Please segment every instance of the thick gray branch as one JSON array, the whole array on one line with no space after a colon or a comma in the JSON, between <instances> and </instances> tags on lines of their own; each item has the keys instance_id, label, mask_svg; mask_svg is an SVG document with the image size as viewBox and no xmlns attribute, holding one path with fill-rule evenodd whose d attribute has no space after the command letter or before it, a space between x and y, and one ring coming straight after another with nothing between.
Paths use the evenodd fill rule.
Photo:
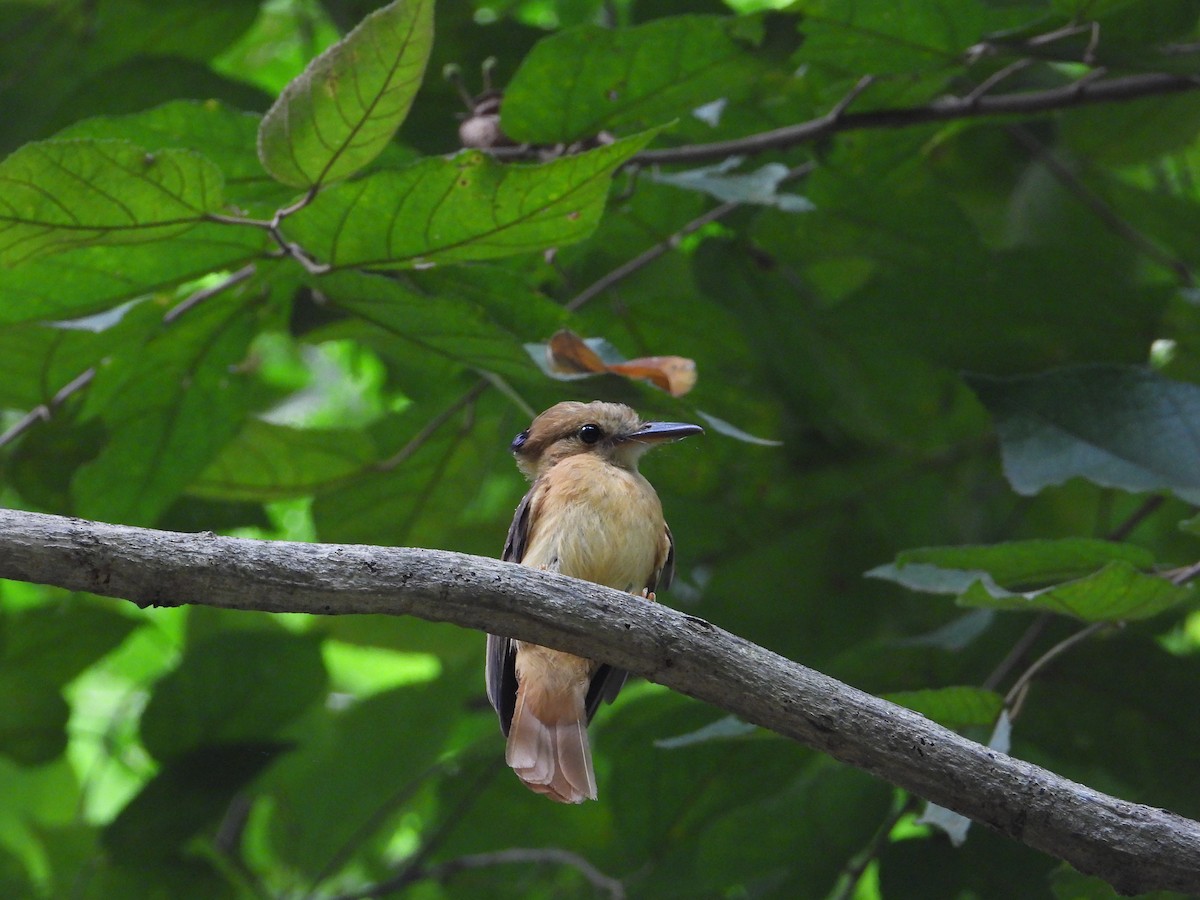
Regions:
<instances>
[{"instance_id":1,"label":"thick gray branch","mask_svg":"<svg viewBox=\"0 0 1200 900\"><path fill-rule=\"evenodd\" d=\"M211 535L162 532L0 509L0 577L125 598L141 605L203 604L216 607L325 614L400 613L513 636L613 663L826 753L1103 878L1127 894L1162 888L1200 895L1200 824L1163 810L1116 799L966 739L926 719L779 656L697 618L599 586L490 559L434 550L252 541Z\"/></svg>"}]
</instances>

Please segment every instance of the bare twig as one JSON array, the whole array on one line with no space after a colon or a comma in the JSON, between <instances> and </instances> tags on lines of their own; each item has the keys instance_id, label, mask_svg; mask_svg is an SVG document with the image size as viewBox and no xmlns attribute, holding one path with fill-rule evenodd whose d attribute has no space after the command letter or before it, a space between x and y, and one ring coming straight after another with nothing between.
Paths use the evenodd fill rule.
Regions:
<instances>
[{"instance_id":1,"label":"bare twig","mask_svg":"<svg viewBox=\"0 0 1200 900\"><path fill-rule=\"evenodd\" d=\"M996 666L982 684L983 689L994 690L1021 660L1040 636L1052 618L1051 614L1043 612L1037 615L1017 640L1001 662Z\"/></svg>"},{"instance_id":2,"label":"bare twig","mask_svg":"<svg viewBox=\"0 0 1200 900\"><path fill-rule=\"evenodd\" d=\"M1165 501L1165 496L1160 494L1149 497L1129 516L1105 536L1106 540L1116 542L1123 541L1138 525L1161 507Z\"/></svg>"},{"instance_id":3,"label":"bare twig","mask_svg":"<svg viewBox=\"0 0 1200 900\"><path fill-rule=\"evenodd\" d=\"M1163 889L1200 895L1200 823L1160 809L1118 799L962 737L920 715L860 691L663 604L630 604L625 593L594 584L491 559L435 550L273 542L164 532L12 510L0 510L0 577L125 598L142 605L198 603L215 607L280 612L411 615L505 635L605 662L656 681L876 775L908 791L1066 861L1128 893Z\"/></svg>"},{"instance_id":4,"label":"bare twig","mask_svg":"<svg viewBox=\"0 0 1200 900\"><path fill-rule=\"evenodd\" d=\"M374 468L379 471L388 471L397 467L410 458L454 415L475 401L490 384L485 378L481 378L474 385L450 405L428 421L425 426L394 455L376 464Z\"/></svg>"},{"instance_id":5,"label":"bare twig","mask_svg":"<svg viewBox=\"0 0 1200 900\"><path fill-rule=\"evenodd\" d=\"M1200 89L1200 77L1165 73L1151 73L1099 79L1090 73L1082 79L1052 89L977 96L977 90L964 97L946 96L921 106L874 110L836 115L827 114L809 121L733 140L640 152L630 159L629 165L640 165L708 162L736 155L748 155L789 148L816 141L835 133L871 129L897 129L934 122L991 116L1026 115L1084 105L1117 102Z\"/></svg>"},{"instance_id":6,"label":"bare twig","mask_svg":"<svg viewBox=\"0 0 1200 900\"><path fill-rule=\"evenodd\" d=\"M830 896L830 900L850 900L854 897L859 883L871 862L876 859L889 843L891 832L904 815L914 810L918 804L914 797L909 796L896 803L895 808L887 815L866 847L848 862L839 879L838 887Z\"/></svg>"},{"instance_id":7,"label":"bare twig","mask_svg":"<svg viewBox=\"0 0 1200 900\"><path fill-rule=\"evenodd\" d=\"M49 421L57 410L71 397L87 388L91 384L97 373L97 366L89 366L57 391L49 401L30 410L0 436L0 448L8 445L39 422ZM161 322L164 327L171 325L189 311L210 298L246 280L255 274L256 266L250 263L230 274L214 285L199 290L190 295L165 314Z\"/></svg>"},{"instance_id":8,"label":"bare twig","mask_svg":"<svg viewBox=\"0 0 1200 900\"><path fill-rule=\"evenodd\" d=\"M164 325L169 325L205 301L246 280L253 276L257 270L256 264L249 263L224 278L219 282L209 287L196 291L165 314L162 321Z\"/></svg>"},{"instance_id":9,"label":"bare twig","mask_svg":"<svg viewBox=\"0 0 1200 900\"><path fill-rule=\"evenodd\" d=\"M722 203L687 223L674 233L601 277L563 305L566 310L575 311L615 285L673 249L677 248L685 237L722 218L743 205L735 200ZM816 163L807 162L790 170L781 183L802 177L812 171Z\"/></svg>"},{"instance_id":10,"label":"bare twig","mask_svg":"<svg viewBox=\"0 0 1200 900\"><path fill-rule=\"evenodd\" d=\"M82 372L56 392L49 402L40 405L30 410L0 436L0 448L6 446L39 422L48 421L53 415L70 397L86 388L93 380L97 372L96 367L92 366Z\"/></svg>"},{"instance_id":11,"label":"bare twig","mask_svg":"<svg viewBox=\"0 0 1200 900\"><path fill-rule=\"evenodd\" d=\"M1029 686L1033 678L1052 661L1076 645L1105 629L1114 627L1112 622L1093 622L1079 631L1054 645L1028 667L1016 681L1005 696L1004 705L1009 711L1010 720L1018 716Z\"/></svg>"},{"instance_id":12,"label":"bare twig","mask_svg":"<svg viewBox=\"0 0 1200 900\"><path fill-rule=\"evenodd\" d=\"M1195 285L1195 279L1188 264L1165 250L1122 218L1119 213L1094 191L1081 181L1073 171L1026 129L1018 125L1008 127L1009 133L1043 164L1059 183L1080 201L1111 231L1151 259L1173 272L1183 286Z\"/></svg>"}]
</instances>

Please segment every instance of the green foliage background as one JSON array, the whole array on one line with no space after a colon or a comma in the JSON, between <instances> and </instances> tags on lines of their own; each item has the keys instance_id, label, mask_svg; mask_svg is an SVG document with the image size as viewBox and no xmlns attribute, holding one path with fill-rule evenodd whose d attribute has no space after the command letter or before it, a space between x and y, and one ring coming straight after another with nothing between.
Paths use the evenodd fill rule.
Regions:
<instances>
[{"instance_id":1,"label":"green foliage background","mask_svg":"<svg viewBox=\"0 0 1200 900\"><path fill-rule=\"evenodd\" d=\"M1194 274L1200 259L1200 90L1004 117L860 130L757 155L689 182L625 167L638 151L733 139L825 115L871 74L851 113L924 106L942 96L1042 91L1086 78L1198 71L1200 2L1190 0L979 0L928 2L802 0L779 12L744 3L558 1L377 4L363 0L0 0L0 411L0 501L10 506L176 530L442 548L496 556L523 486L506 449L533 412L567 397L625 400L647 415L705 422L709 433L646 459L678 542L679 579L665 601L818 669L987 740L1001 707L1013 718L1012 752L1104 791L1200 817L1200 617L1188 578L1166 576L1200 557L1200 310ZM482 635L416 621L135 608L124 602L7 582L0 586L0 895L16 897L353 897L380 883L411 897L1107 897L1111 891L1038 853L976 828L959 849L890 786L648 683L633 683L593 726L601 802L565 809L526 792L502 765L502 741L482 692ZM697 361L698 386L683 399L617 376L556 380L529 350L565 326L628 357L680 355ZM457 150L462 104L440 70L456 63L477 90L486 57L506 92L501 125L512 138L548 146L612 133L616 143L513 161ZM586 303L571 298L718 204L741 202ZM1098 628L1034 677L1026 694L1002 697L1032 661L1090 622ZM576 857L485 855L532 848L565 850Z\"/></svg>"}]
</instances>

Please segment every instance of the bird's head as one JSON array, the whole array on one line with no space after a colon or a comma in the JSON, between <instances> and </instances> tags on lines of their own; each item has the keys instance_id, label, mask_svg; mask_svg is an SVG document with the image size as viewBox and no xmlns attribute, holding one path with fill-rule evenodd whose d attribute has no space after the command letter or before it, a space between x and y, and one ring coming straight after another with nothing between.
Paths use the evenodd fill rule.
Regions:
<instances>
[{"instance_id":1,"label":"bird's head","mask_svg":"<svg viewBox=\"0 0 1200 900\"><path fill-rule=\"evenodd\" d=\"M642 421L634 410L623 404L595 401L589 403L566 401L555 405L538 415L527 429L516 436L510 447L521 471L532 479L563 459L580 454L595 454L607 462L635 472L641 455L652 447L704 432L700 426L682 423Z\"/></svg>"}]
</instances>

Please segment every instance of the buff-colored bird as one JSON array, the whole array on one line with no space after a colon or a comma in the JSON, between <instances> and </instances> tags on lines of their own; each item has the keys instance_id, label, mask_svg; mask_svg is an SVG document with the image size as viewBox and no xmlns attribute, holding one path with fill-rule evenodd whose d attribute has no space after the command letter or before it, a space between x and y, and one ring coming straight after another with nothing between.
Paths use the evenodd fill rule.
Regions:
<instances>
[{"instance_id":1,"label":"buff-colored bird","mask_svg":"<svg viewBox=\"0 0 1200 900\"><path fill-rule=\"evenodd\" d=\"M674 570L674 544L657 493L636 467L642 454L654 446L703 432L696 424L644 422L628 406L598 401L590 403L562 402L542 413L511 443L519 468L533 483L516 510L503 553L503 559L601 584L653 600L654 590L668 587ZM528 787L557 801L575 803L597 798L596 785L586 728L602 700L612 702L625 681L626 673L611 666L533 644L489 634L487 644L486 677L488 695L507 738L506 761Z\"/></svg>"}]
</instances>

